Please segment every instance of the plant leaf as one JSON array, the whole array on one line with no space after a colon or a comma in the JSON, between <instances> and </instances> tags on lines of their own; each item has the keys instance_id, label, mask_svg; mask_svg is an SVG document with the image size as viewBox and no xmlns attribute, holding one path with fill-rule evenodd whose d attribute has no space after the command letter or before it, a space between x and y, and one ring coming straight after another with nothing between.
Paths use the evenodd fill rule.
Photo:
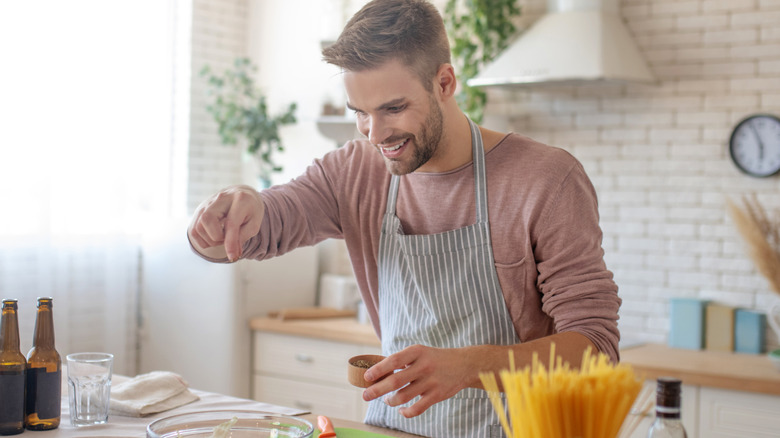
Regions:
<instances>
[{"instance_id":1,"label":"plant leaf","mask_svg":"<svg viewBox=\"0 0 780 438\"><path fill-rule=\"evenodd\" d=\"M233 62L233 70L229 69L217 76L207 64L202 68L200 74L205 78L207 87L206 94L210 99L205 108L217 124L219 137L224 145L236 145L240 142L247 144L247 152L257 156L273 171L279 171L283 169L274 163L272 153L284 151L279 134L279 126L297 123L295 115L297 104L292 102L283 113L274 116L270 115L266 98L256 86L254 80L254 74L257 69L248 58L236 58Z\"/></svg>"}]
</instances>

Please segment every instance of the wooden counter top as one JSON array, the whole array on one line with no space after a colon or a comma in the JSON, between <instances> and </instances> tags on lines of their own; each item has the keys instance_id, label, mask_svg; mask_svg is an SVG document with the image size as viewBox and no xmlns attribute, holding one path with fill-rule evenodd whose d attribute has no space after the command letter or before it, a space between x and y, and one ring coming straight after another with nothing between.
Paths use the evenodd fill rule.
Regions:
<instances>
[{"instance_id":1,"label":"wooden counter top","mask_svg":"<svg viewBox=\"0 0 780 438\"><path fill-rule=\"evenodd\" d=\"M284 321L274 318L260 317L250 320L250 328L254 330L301 336L318 339L381 347L381 344L374 330L372 325L359 323L355 318L331 318L305 319Z\"/></svg>"},{"instance_id":2,"label":"wooden counter top","mask_svg":"<svg viewBox=\"0 0 780 438\"><path fill-rule=\"evenodd\" d=\"M661 376L669 376L681 379L684 384L769 394L780 395L780 371L775 368L766 355L761 355L680 349L657 344L646 344L621 350L621 361L632 365L636 373L648 379L654 379Z\"/></svg>"},{"instance_id":3,"label":"wooden counter top","mask_svg":"<svg viewBox=\"0 0 780 438\"><path fill-rule=\"evenodd\" d=\"M621 361L632 365L637 374L648 379L654 379L661 376L679 377L685 384L769 394L780 396L780 372L776 369L765 355L759 355L678 349L658 344L645 344L621 349ZM283 321L277 319L260 317L252 319L249 327L256 330L320 339L380 347L380 342L371 325L359 323L355 318L331 318Z\"/></svg>"}]
</instances>

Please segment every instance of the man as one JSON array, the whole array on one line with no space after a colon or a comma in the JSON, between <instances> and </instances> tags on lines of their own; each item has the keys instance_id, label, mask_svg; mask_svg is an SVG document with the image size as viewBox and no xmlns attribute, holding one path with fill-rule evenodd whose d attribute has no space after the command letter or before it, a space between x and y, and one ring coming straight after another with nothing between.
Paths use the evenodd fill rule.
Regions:
<instances>
[{"instance_id":1,"label":"man","mask_svg":"<svg viewBox=\"0 0 780 438\"><path fill-rule=\"evenodd\" d=\"M208 199L197 209L187 234L195 250L208 260L265 259L330 238L345 239L363 298L387 358L366 372L368 381L395 370L397 372L365 389L364 399L371 402L365 422L428 436L491 436L501 434L499 423L477 374L507 369L510 351L519 367L529 363L535 351L545 360L553 342L563 359L577 366L588 346L618 359L617 313L620 303L612 276L604 265L595 191L579 162L566 152L515 134L503 134L474 125L457 106L454 98L456 82L442 20L435 7L423 0L372 0L350 20L336 43L323 51L325 60L342 67L349 108L356 113L358 128L368 139L353 141L315 161L300 178L259 193L247 186L230 187Z\"/></svg>"}]
</instances>

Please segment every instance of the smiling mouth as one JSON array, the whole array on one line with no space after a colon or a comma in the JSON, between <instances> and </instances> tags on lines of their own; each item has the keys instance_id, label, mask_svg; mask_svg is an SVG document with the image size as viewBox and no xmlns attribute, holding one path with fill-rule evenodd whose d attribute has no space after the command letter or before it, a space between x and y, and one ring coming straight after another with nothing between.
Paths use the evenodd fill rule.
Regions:
<instances>
[{"instance_id":1,"label":"smiling mouth","mask_svg":"<svg viewBox=\"0 0 780 438\"><path fill-rule=\"evenodd\" d=\"M395 143L388 146L383 146L379 148L385 158L391 159L395 159L399 158L404 151L406 147L410 140L409 137L405 139Z\"/></svg>"},{"instance_id":2,"label":"smiling mouth","mask_svg":"<svg viewBox=\"0 0 780 438\"><path fill-rule=\"evenodd\" d=\"M388 152L392 152L397 150L401 148L407 140L406 139L392 146L382 147L382 150Z\"/></svg>"}]
</instances>

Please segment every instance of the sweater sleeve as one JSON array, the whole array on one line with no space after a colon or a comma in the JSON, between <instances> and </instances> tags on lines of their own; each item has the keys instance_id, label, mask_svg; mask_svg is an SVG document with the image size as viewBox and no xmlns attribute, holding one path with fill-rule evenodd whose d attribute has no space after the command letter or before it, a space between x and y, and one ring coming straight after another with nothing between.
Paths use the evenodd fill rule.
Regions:
<instances>
[{"instance_id":1,"label":"sweater sleeve","mask_svg":"<svg viewBox=\"0 0 780 438\"><path fill-rule=\"evenodd\" d=\"M314 245L330 237L341 237L341 230L338 212L339 208L334 186L334 169L338 169L344 154L331 152L321 159L315 160L301 176L285 184L270 187L259 194L265 204L265 212L259 233L244 244L244 258L262 260L282 255L298 247Z\"/></svg>"},{"instance_id":2,"label":"sweater sleeve","mask_svg":"<svg viewBox=\"0 0 780 438\"><path fill-rule=\"evenodd\" d=\"M619 361L618 341L620 336L617 325L618 313L621 301L617 293L618 288L604 262L596 192L580 163L575 162L544 212L538 236L535 242L535 254L538 272L537 285L542 294L543 311L553 318L556 332L575 331L589 338L600 351L610 356L613 361Z\"/></svg>"}]
</instances>

